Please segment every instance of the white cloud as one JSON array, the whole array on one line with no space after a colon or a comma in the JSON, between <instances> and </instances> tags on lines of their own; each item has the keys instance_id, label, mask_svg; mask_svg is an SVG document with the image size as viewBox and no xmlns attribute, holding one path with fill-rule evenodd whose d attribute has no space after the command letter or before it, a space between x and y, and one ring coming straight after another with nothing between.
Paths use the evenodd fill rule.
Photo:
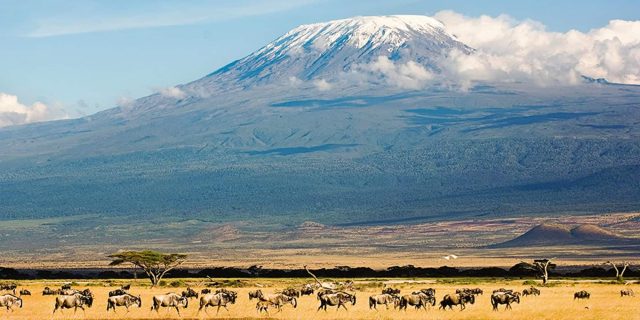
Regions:
<instances>
[{"instance_id":1,"label":"white cloud","mask_svg":"<svg viewBox=\"0 0 640 320\"><path fill-rule=\"evenodd\" d=\"M374 79L378 79L390 85L406 89L418 89L423 87L428 84L431 79L433 79L433 74L426 69L426 68L414 61L409 61L405 63L397 63L384 56L379 56L374 62L364 65L356 66L355 71L359 73L365 72Z\"/></svg>"},{"instance_id":2,"label":"white cloud","mask_svg":"<svg viewBox=\"0 0 640 320\"><path fill-rule=\"evenodd\" d=\"M160 90L159 93L164 97L178 99L182 99L187 96L185 92L179 88L177 87L168 87Z\"/></svg>"},{"instance_id":3,"label":"white cloud","mask_svg":"<svg viewBox=\"0 0 640 320\"><path fill-rule=\"evenodd\" d=\"M604 27L584 32L573 30L564 33L547 31L543 24L531 20L517 21L506 15L495 17L483 16L475 18L469 17L450 11L441 11L434 16L446 25L447 30L457 36L459 40L478 50L472 56L453 51L443 63L445 77L463 83L477 80L498 81L528 81L544 85L557 83L570 84L578 83L582 75L598 78L604 78L613 82L632 84L640 84L640 21L628 21L614 20Z\"/></svg>"},{"instance_id":4,"label":"white cloud","mask_svg":"<svg viewBox=\"0 0 640 320\"><path fill-rule=\"evenodd\" d=\"M324 79L318 79L313 81L314 86L320 91L327 91L331 89L332 88L332 84L328 82Z\"/></svg>"},{"instance_id":5,"label":"white cloud","mask_svg":"<svg viewBox=\"0 0 640 320\"><path fill-rule=\"evenodd\" d=\"M17 96L0 92L0 127L38 122L58 119L67 118L67 115L61 112L54 110L43 103L39 102L35 102L30 106L20 103Z\"/></svg>"}]
</instances>

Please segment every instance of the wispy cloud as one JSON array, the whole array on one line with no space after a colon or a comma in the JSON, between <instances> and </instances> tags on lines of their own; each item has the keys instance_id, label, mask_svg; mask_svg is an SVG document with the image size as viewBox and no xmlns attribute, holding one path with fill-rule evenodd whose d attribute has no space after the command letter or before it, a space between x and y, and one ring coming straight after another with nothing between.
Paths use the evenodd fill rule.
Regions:
<instances>
[{"instance_id":1,"label":"wispy cloud","mask_svg":"<svg viewBox=\"0 0 640 320\"><path fill-rule=\"evenodd\" d=\"M298 0L294 1L284 0L269 1L249 0L247 1L238 1L231 5L214 1L204 2L178 2L178 5L158 5L162 2L150 1L145 5L129 10L124 9L116 10L102 10L99 6L89 8L81 14L70 12L56 12L33 21L34 27L24 35L30 37L49 37L98 32L119 31L123 30L188 25L208 22L229 20L246 17L270 14L288 10L313 3L318 0Z\"/></svg>"}]
</instances>

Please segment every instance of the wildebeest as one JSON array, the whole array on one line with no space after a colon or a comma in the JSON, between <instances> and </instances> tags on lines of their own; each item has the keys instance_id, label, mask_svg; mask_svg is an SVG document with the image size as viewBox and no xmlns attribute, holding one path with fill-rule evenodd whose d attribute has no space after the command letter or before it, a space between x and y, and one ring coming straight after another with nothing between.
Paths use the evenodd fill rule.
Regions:
<instances>
[{"instance_id":1,"label":"wildebeest","mask_svg":"<svg viewBox=\"0 0 640 320\"><path fill-rule=\"evenodd\" d=\"M282 291L281 293L286 295L288 296L295 297L299 298L301 294L302 293L298 290L294 288L287 288L283 290Z\"/></svg>"},{"instance_id":2,"label":"wildebeest","mask_svg":"<svg viewBox=\"0 0 640 320\"><path fill-rule=\"evenodd\" d=\"M159 308L162 307L175 308L179 316L180 314L179 307L188 308L188 298L174 293L168 293L163 295L157 295L153 296L153 303L150 310L154 311L159 312Z\"/></svg>"},{"instance_id":3,"label":"wildebeest","mask_svg":"<svg viewBox=\"0 0 640 320\"><path fill-rule=\"evenodd\" d=\"M56 310L61 309L67 309L74 308L74 314L78 309L79 308L85 311L84 306L91 307L93 302L92 296L87 296L80 293L76 293L72 295L63 295L57 296L53 313L55 314Z\"/></svg>"},{"instance_id":4,"label":"wildebeest","mask_svg":"<svg viewBox=\"0 0 640 320\"><path fill-rule=\"evenodd\" d=\"M30 291L26 289L23 289L19 291L20 296L30 296L31 294L31 292Z\"/></svg>"},{"instance_id":5,"label":"wildebeest","mask_svg":"<svg viewBox=\"0 0 640 320\"><path fill-rule=\"evenodd\" d=\"M11 294L5 294L1 296L0 297L0 307L6 307L7 311L9 311L9 310L13 311L13 306L17 306L22 309L23 303L23 302L21 298Z\"/></svg>"},{"instance_id":6,"label":"wildebeest","mask_svg":"<svg viewBox=\"0 0 640 320\"><path fill-rule=\"evenodd\" d=\"M115 296L119 296L127 294L127 292L125 290L121 289L116 289L112 291L111 291L108 293L109 297Z\"/></svg>"},{"instance_id":7,"label":"wildebeest","mask_svg":"<svg viewBox=\"0 0 640 320\"><path fill-rule=\"evenodd\" d=\"M319 295L320 305L317 310L321 310L322 309L327 310L327 306L336 306L338 310L342 306L347 311L346 304L351 302L352 306L356 304L356 298L355 294L352 294L344 292L337 292L335 293L326 293Z\"/></svg>"},{"instance_id":8,"label":"wildebeest","mask_svg":"<svg viewBox=\"0 0 640 320\"><path fill-rule=\"evenodd\" d=\"M439 309L446 310L446 307L452 308L455 305L460 305L460 310L464 310L466 307L466 303L473 304L475 303L475 296L472 294L460 293L462 294L451 295L449 294L445 295L440 303Z\"/></svg>"},{"instance_id":9,"label":"wildebeest","mask_svg":"<svg viewBox=\"0 0 640 320\"><path fill-rule=\"evenodd\" d=\"M5 291L9 291L13 293L15 296L17 285L12 283L10 284L0 284L0 290Z\"/></svg>"},{"instance_id":10,"label":"wildebeest","mask_svg":"<svg viewBox=\"0 0 640 320\"><path fill-rule=\"evenodd\" d=\"M493 290L493 293L511 293L514 291L511 289L500 288L500 289Z\"/></svg>"},{"instance_id":11,"label":"wildebeest","mask_svg":"<svg viewBox=\"0 0 640 320\"><path fill-rule=\"evenodd\" d=\"M182 296L188 298L195 298L197 299L199 297L198 293L194 290L192 288L188 287L185 291L182 291Z\"/></svg>"},{"instance_id":12,"label":"wildebeest","mask_svg":"<svg viewBox=\"0 0 640 320\"><path fill-rule=\"evenodd\" d=\"M384 294L399 295L401 291L402 290L398 289L389 287L388 288L384 288L381 293Z\"/></svg>"},{"instance_id":13,"label":"wildebeest","mask_svg":"<svg viewBox=\"0 0 640 320\"><path fill-rule=\"evenodd\" d=\"M62 295L73 295L80 292L79 290L71 289L60 289L59 294Z\"/></svg>"},{"instance_id":14,"label":"wildebeest","mask_svg":"<svg viewBox=\"0 0 640 320\"><path fill-rule=\"evenodd\" d=\"M269 315L268 308L273 305L269 302L267 301L258 301L256 305L256 309L258 313L262 313L263 311L267 313L267 315Z\"/></svg>"},{"instance_id":15,"label":"wildebeest","mask_svg":"<svg viewBox=\"0 0 640 320\"><path fill-rule=\"evenodd\" d=\"M235 304L236 299L237 297L237 293L230 291L224 292L212 293L204 295L200 299L200 306L198 312L199 312L204 308L206 313L208 314L207 307L211 306L213 307L217 307L216 315L219 311L220 307L224 307L228 312L227 304Z\"/></svg>"},{"instance_id":16,"label":"wildebeest","mask_svg":"<svg viewBox=\"0 0 640 320\"><path fill-rule=\"evenodd\" d=\"M60 289L54 290L50 289L49 287L45 287L42 293L43 297L45 295L56 295L61 294L61 290Z\"/></svg>"},{"instance_id":17,"label":"wildebeest","mask_svg":"<svg viewBox=\"0 0 640 320\"><path fill-rule=\"evenodd\" d=\"M128 284L121 286L120 290L121 289L126 291L130 290L131 286L131 284Z\"/></svg>"},{"instance_id":18,"label":"wildebeest","mask_svg":"<svg viewBox=\"0 0 640 320\"><path fill-rule=\"evenodd\" d=\"M211 289L207 288L201 290L201 294L207 294L211 293Z\"/></svg>"},{"instance_id":19,"label":"wildebeest","mask_svg":"<svg viewBox=\"0 0 640 320\"><path fill-rule=\"evenodd\" d=\"M498 305L501 304L505 304L505 310L508 309L512 309L511 304L513 302L520 303L520 297L511 293L507 293L497 292L491 295L491 302L494 311L498 311Z\"/></svg>"},{"instance_id":20,"label":"wildebeest","mask_svg":"<svg viewBox=\"0 0 640 320\"><path fill-rule=\"evenodd\" d=\"M71 289L71 284L63 284L61 287L62 290L67 290Z\"/></svg>"},{"instance_id":21,"label":"wildebeest","mask_svg":"<svg viewBox=\"0 0 640 320\"><path fill-rule=\"evenodd\" d=\"M584 290L573 293L575 294L574 295L574 300L577 299L589 299L590 297L590 293Z\"/></svg>"},{"instance_id":22,"label":"wildebeest","mask_svg":"<svg viewBox=\"0 0 640 320\"><path fill-rule=\"evenodd\" d=\"M531 287L527 289L525 289L522 291L522 295L524 296L533 295L540 295L540 290L536 289L538 288Z\"/></svg>"},{"instance_id":23,"label":"wildebeest","mask_svg":"<svg viewBox=\"0 0 640 320\"><path fill-rule=\"evenodd\" d=\"M470 289L470 292L475 295L483 295L483 290L479 288L472 288L474 289Z\"/></svg>"},{"instance_id":24,"label":"wildebeest","mask_svg":"<svg viewBox=\"0 0 640 320\"><path fill-rule=\"evenodd\" d=\"M117 306L124 306L129 313L129 307L133 305L137 305L139 309L142 305L142 302L140 296L137 297L127 293L120 295L110 296L107 300L107 312L111 309L115 312Z\"/></svg>"},{"instance_id":25,"label":"wildebeest","mask_svg":"<svg viewBox=\"0 0 640 320\"><path fill-rule=\"evenodd\" d=\"M336 293L336 291L329 289L320 289L319 291L318 289L316 296L317 296L317 300L320 300L321 296L324 295L329 294Z\"/></svg>"},{"instance_id":26,"label":"wildebeest","mask_svg":"<svg viewBox=\"0 0 640 320\"><path fill-rule=\"evenodd\" d=\"M629 296L632 297L636 295L632 289L625 289L620 291L620 295L621 297L625 296Z\"/></svg>"},{"instance_id":27,"label":"wildebeest","mask_svg":"<svg viewBox=\"0 0 640 320\"><path fill-rule=\"evenodd\" d=\"M413 306L417 309L422 308L426 310L428 304L434 305L434 299L423 292L419 291L417 292L413 292L410 294L404 295L400 298L398 302L398 306L400 310L406 310L409 305Z\"/></svg>"},{"instance_id":28,"label":"wildebeest","mask_svg":"<svg viewBox=\"0 0 640 320\"><path fill-rule=\"evenodd\" d=\"M428 288L426 289L421 289L420 292L422 292L428 296L432 296L435 297L436 291L434 288Z\"/></svg>"},{"instance_id":29,"label":"wildebeest","mask_svg":"<svg viewBox=\"0 0 640 320\"><path fill-rule=\"evenodd\" d=\"M439 308L445 310L448 306L451 310L454 305L460 305L461 310L465 309L467 303L474 304L475 302L475 296L470 293L458 293L460 294L450 295L448 294L444 296L440 303Z\"/></svg>"},{"instance_id":30,"label":"wildebeest","mask_svg":"<svg viewBox=\"0 0 640 320\"><path fill-rule=\"evenodd\" d=\"M314 293L314 289L312 285L308 284L304 284L306 285L303 285L300 291L301 295L302 296L306 295L310 295Z\"/></svg>"},{"instance_id":31,"label":"wildebeest","mask_svg":"<svg viewBox=\"0 0 640 320\"><path fill-rule=\"evenodd\" d=\"M469 289L471 288L465 288L461 289L456 289L456 294L463 294L481 295L483 294L483 290L479 288Z\"/></svg>"},{"instance_id":32,"label":"wildebeest","mask_svg":"<svg viewBox=\"0 0 640 320\"><path fill-rule=\"evenodd\" d=\"M280 310L283 306L287 304L291 304L295 309L297 306L297 301L296 297L286 295L282 293L268 294L263 294L260 292L259 300L263 301L267 301Z\"/></svg>"},{"instance_id":33,"label":"wildebeest","mask_svg":"<svg viewBox=\"0 0 640 320\"><path fill-rule=\"evenodd\" d=\"M249 291L248 296L249 294L249 300L256 299L260 299L260 298L263 294L261 290L260 289L253 291Z\"/></svg>"},{"instance_id":34,"label":"wildebeest","mask_svg":"<svg viewBox=\"0 0 640 320\"><path fill-rule=\"evenodd\" d=\"M372 309L376 309L377 311L377 305L385 305L386 309L389 309L389 304L391 304L395 305L397 300L399 303L399 298L398 296L386 293L385 293L377 295L373 295L369 297L369 308Z\"/></svg>"}]
</instances>

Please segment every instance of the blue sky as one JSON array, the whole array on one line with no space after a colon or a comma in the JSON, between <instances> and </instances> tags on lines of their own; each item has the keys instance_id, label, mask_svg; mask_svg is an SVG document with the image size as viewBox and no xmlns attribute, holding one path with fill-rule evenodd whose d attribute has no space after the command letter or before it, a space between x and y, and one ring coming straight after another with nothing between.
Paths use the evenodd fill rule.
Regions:
<instances>
[{"instance_id":1,"label":"blue sky","mask_svg":"<svg viewBox=\"0 0 640 320\"><path fill-rule=\"evenodd\" d=\"M60 1L0 0L0 92L18 96L22 103L29 104L38 101L65 108L72 116L88 114L114 106L121 98L134 98L147 95L161 88L194 80L259 48L297 25L360 15L415 14L431 15L441 10L451 10L470 16L507 14L518 20L532 19L544 23L549 31L566 31L574 28L583 31L604 26L612 19L640 20L640 1L611 0L599 1L445 1L298 0L170 1L98 1L90 0Z\"/></svg>"}]
</instances>

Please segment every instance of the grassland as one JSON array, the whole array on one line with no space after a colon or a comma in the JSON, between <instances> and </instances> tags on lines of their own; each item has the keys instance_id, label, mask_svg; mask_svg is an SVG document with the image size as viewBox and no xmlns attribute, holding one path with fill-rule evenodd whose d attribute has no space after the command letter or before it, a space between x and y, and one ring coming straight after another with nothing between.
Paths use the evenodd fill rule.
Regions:
<instances>
[{"instance_id":1,"label":"grassland","mask_svg":"<svg viewBox=\"0 0 640 320\"><path fill-rule=\"evenodd\" d=\"M127 224L114 225L95 216L82 216L75 218L57 218L38 220L20 220L4 221L0 226L0 237L3 241L3 266L19 268L57 268L106 267L109 262L107 255L121 249L153 249L190 254L186 267L197 268L216 266L230 266L247 267L254 264L277 268L299 268L304 264L316 267L332 267L339 265L385 268L394 265L412 264L425 267L438 267L444 264L454 267L496 266L509 267L521 260L537 258L541 256L557 257L561 265L591 265L594 261L621 260L638 261L638 248L613 248L609 246L581 246L527 247L503 249L489 249L485 246L510 240L541 223L554 223L569 226L580 224L595 224L626 237L637 238L640 227L640 212L599 215L561 215L553 217L537 217L531 216L500 218L457 219L421 223L356 226L331 226L309 221L290 228L274 230L267 227L259 228L241 223L217 223L189 220L151 224L144 220L134 221L126 220ZM460 258L454 261L445 261L441 257L456 253ZM83 227L81 221L92 221L100 226Z\"/></svg>"},{"instance_id":2,"label":"grassland","mask_svg":"<svg viewBox=\"0 0 640 320\"><path fill-rule=\"evenodd\" d=\"M503 287L521 290L527 287L522 280L466 279L445 280L415 279L388 280L384 279L356 279L357 301L356 306L350 306L348 311L331 309L326 312L316 310L318 303L315 296L300 297L297 309L288 306L280 313L271 312L270 317L277 319L582 319L640 319L640 297L620 297L620 288L630 288L640 293L640 285L636 283L625 286L597 280L557 281L552 282L550 287L541 287L542 295L535 297L523 297L521 303L513 306L513 310L505 311L502 306L498 312L493 311L489 301L490 293L493 289ZM177 288L165 287L150 289L145 282L135 282L130 292L141 296L143 301L142 308L133 307L128 314L123 308L117 314L105 312L107 293L125 282L107 281L77 283L77 288L90 287L96 298L93 306L83 313L80 309L74 316L73 311L67 310L52 316L54 297L40 295L44 286L57 287L63 282L24 281L20 283L20 288L26 288L32 291L33 295L24 297L24 307L13 312L2 312L0 318L8 319L180 319L175 310L161 310L159 314L150 311L150 302L153 295L171 292L180 292L184 287ZM479 297L474 305L470 305L463 312L458 309L443 311L431 306L427 311L409 309L405 312L381 307L379 311L369 310L367 299L369 295L379 293L385 281L389 286L400 288L404 294L420 288L432 287L436 289L438 301L447 293L454 293L456 288L467 287L478 287L484 290L485 294ZM198 300L191 300L188 309L181 309L182 319L203 319L212 318L235 319L261 319L269 316L256 314L255 301L248 301L247 292L259 288L266 292L271 292L290 286L301 285L307 279L253 279L240 282L242 287L230 288L239 292L239 297L236 304L230 306L228 312L223 309L217 316L214 309L210 309L209 315L202 312L198 315ZM585 289L591 293L591 300L573 301L573 292ZM204 284L195 279L183 279L184 284L190 284L199 291Z\"/></svg>"}]
</instances>

